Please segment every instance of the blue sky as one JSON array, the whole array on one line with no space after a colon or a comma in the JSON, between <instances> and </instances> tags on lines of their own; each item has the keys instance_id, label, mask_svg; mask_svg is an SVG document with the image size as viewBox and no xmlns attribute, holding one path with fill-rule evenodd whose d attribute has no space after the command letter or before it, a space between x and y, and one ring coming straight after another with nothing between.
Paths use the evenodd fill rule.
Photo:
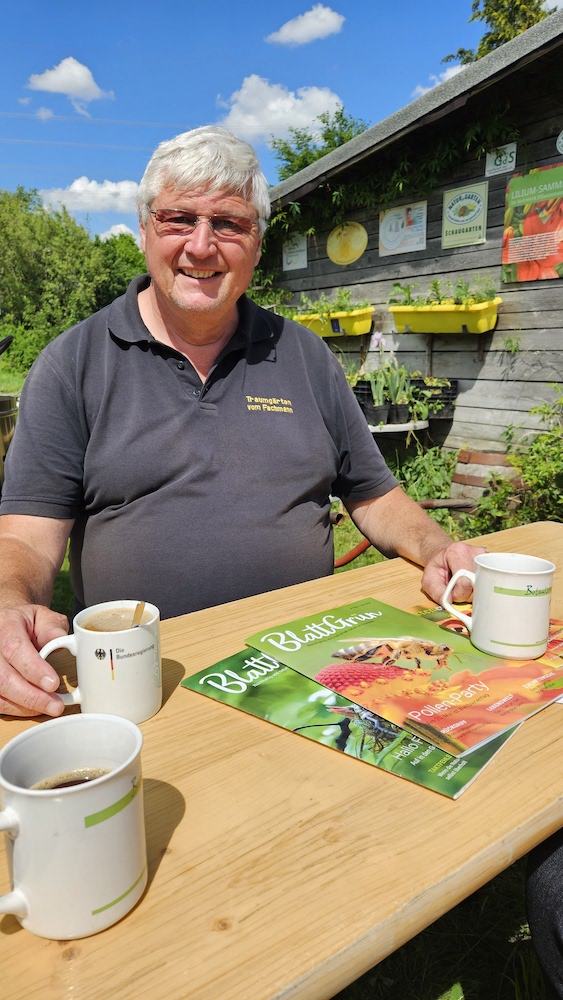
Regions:
<instances>
[{"instance_id":1,"label":"blue sky","mask_svg":"<svg viewBox=\"0 0 563 1000\"><path fill-rule=\"evenodd\" d=\"M0 41L0 188L12 191L19 185L39 190L46 202L56 207L62 204L93 233L104 234L117 224L137 232L134 204L135 189L150 155L158 143L192 127L210 123L226 125L255 145L270 184L277 181L276 161L267 143L271 135L286 136L288 126L309 126L320 112L342 105L349 114L373 124L402 107L455 69L441 59L461 46L474 48L483 32L482 23L468 24L472 0L322 0L283 0L275 5L252 0L176 5L164 0L152 5L144 0L97 0L89 5L67 0L22 0L4 5Z\"/></svg>"}]
</instances>

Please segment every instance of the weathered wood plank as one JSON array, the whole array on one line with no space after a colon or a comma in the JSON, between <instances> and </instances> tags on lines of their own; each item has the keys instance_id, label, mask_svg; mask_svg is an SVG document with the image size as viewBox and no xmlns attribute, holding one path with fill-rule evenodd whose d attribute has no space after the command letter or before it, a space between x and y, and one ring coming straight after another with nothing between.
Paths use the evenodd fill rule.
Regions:
<instances>
[{"instance_id":1,"label":"weathered wood plank","mask_svg":"<svg viewBox=\"0 0 563 1000\"><path fill-rule=\"evenodd\" d=\"M502 432L509 426L514 426L521 423L521 416L516 412L511 415L510 411L506 411L506 424L494 423L490 420L484 420L481 412L473 418L461 420L457 414L444 441L444 447L455 449L468 446L490 450L504 451L505 443L502 437ZM540 429L524 426L518 432L518 437L523 437L527 434ZM492 410L491 417L496 415Z\"/></svg>"}]
</instances>

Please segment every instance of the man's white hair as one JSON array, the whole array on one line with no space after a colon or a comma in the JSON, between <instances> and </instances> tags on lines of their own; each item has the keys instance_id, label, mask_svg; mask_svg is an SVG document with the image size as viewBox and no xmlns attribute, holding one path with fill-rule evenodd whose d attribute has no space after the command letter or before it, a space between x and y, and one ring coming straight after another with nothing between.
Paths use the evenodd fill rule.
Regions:
<instances>
[{"instance_id":1,"label":"man's white hair","mask_svg":"<svg viewBox=\"0 0 563 1000\"><path fill-rule=\"evenodd\" d=\"M230 131L216 126L203 126L181 134L159 145L150 159L138 189L137 203L140 220L144 225L148 216L148 208L164 187L172 187L186 192L199 187L212 191L221 191L242 196L252 204L257 212L261 235L265 230L270 214L270 202L266 178L261 171L259 161L253 148Z\"/></svg>"}]
</instances>

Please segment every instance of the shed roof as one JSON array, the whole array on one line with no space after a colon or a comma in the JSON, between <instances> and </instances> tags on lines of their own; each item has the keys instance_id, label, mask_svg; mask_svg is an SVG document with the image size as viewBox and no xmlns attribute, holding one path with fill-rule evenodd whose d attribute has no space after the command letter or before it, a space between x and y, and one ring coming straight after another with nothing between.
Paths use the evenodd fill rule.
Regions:
<instances>
[{"instance_id":1,"label":"shed roof","mask_svg":"<svg viewBox=\"0 0 563 1000\"><path fill-rule=\"evenodd\" d=\"M270 189L271 204L283 205L301 198L325 181L408 134L451 113L461 107L473 96L563 44L563 10L559 10L488 55L465 67L455 76L439 85L377 124Z\"/></svg>"}]
</instances>

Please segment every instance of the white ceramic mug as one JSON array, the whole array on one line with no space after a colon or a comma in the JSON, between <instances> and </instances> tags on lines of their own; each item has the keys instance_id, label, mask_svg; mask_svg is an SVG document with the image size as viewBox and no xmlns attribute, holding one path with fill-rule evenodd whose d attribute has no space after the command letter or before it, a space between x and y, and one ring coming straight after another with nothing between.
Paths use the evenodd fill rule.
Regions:
<instances>
[{"instance_id":1,"label":"white ceramic mug","mask_svg":"<svg viewBox=\"0 0 563 1000\"><path fill-rule=\"evenodd\" d=\"M514 659L533 659L545 654L548 641L550 606L554 566L550 561L532 556L509 553L484 553L475 557L476 573L461 569L453 575L441 600L442 607L466 625L470 632L471 641L478 649L497 656ZM457 581L463 577L469 579L474 587L472 617L462 613L449 603L448 599Z\"/></svg>"},{"instance_id":2,"label":"white ceramic mug","mask_svg":"<svg viewBox=\"0 0 563 1000\"><path fill-rule=\"evenodd\" d=\"M137 627L111 631L91 631L83 626L96 614L113 609L124 609L132 617L138 602L125 600L108 602L86 608L74 618L72 634L52 640L41 649L39 655L45 659L53 650L66 647L76 657L78 685L71 693L59 695L65 704L80 704L84 713L107 713L121 716L135 723L143 722L157 713L162 703L162 683L158 609L149 603L145 605L144 621Z\"/></svg>"},{"instance_id":3,"label":"white ceramic mug","mask_svg":"<svg viewBox=\"0 0 563 1000\"><path fill-rule=\"evenodd\" d=\"M135 724L115 716L79 714L42 723L12 739L0 753L0 830L6 831L12 892L0 897L0 914L14 914L25 928L42 937L64 940L95 934L119 920L137 903L147 884L147 872L141 765L142 734ZM93 768L108 772L86 783L37 791L31 787L49 778L66 777Z\"/></svg>"}]
</instances>

